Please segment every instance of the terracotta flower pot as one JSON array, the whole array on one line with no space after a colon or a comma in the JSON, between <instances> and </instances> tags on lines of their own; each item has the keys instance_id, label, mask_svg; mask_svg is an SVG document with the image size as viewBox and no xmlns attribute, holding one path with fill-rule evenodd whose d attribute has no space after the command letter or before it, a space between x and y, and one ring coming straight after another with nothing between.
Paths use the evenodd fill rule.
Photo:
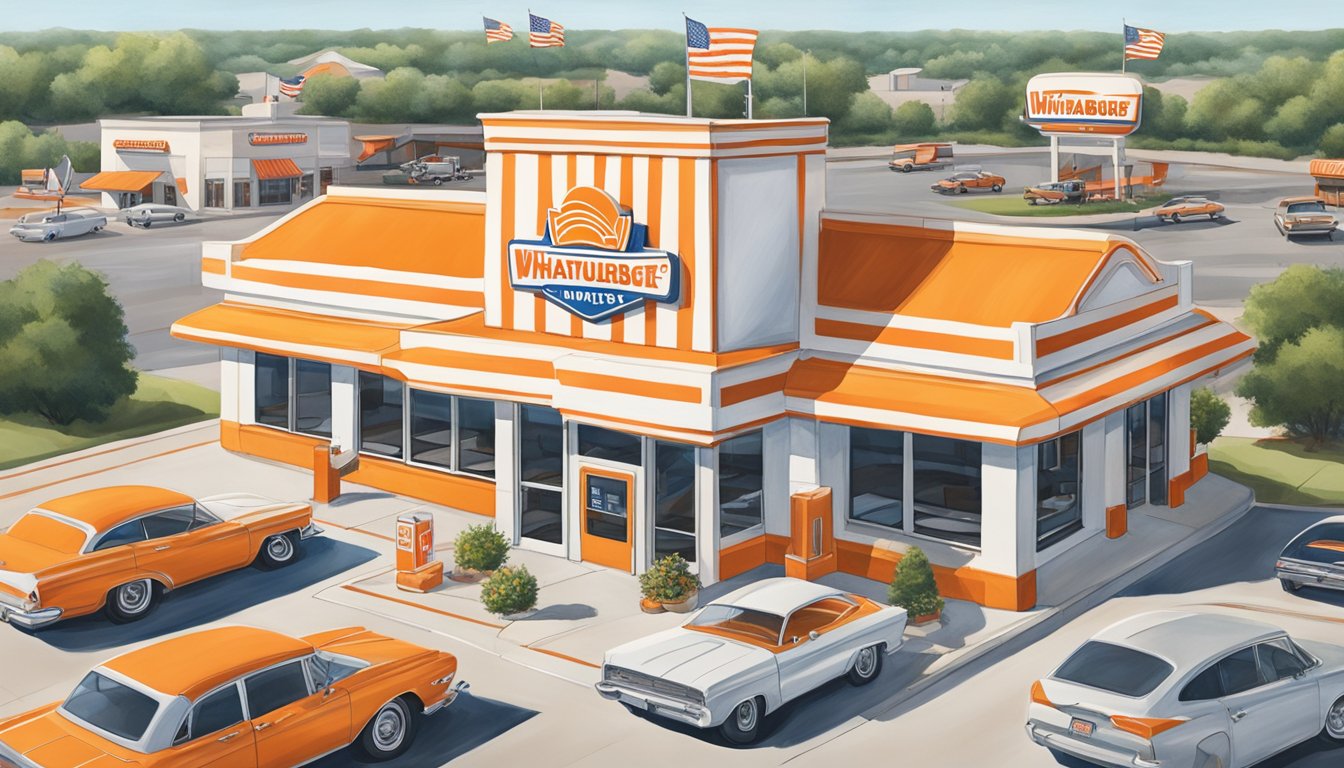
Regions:
<instances>
[{"instance_id":1,"label":"terracotta flower pot","mask_svg":"<svg viewBox=\"0 0 1344 768\"><path fill-rule=\"evenodd\" d=\"M455 567L449 575L450 580L460 583L470 584L479 583L489 576L494 572L488 571L480 571L475 569Z\"/></svg>"},{"instance_id":2,"label":"terracotta flower pot","mask_svg":"<svg viewBox=\"0 0 1344 768\"><path fill-rule=\"evenodd\" d=\"M675 602L666 602L662 603L662 607L669 612L678 613L688 613L696 609L698 597L698 592L692 591L686 598L681 601Z\"/></svg>"},{"instance_id":3,"label":"terracotta flower pot","mask_svg":"<svg viewBox=\"0 0 1344 768\"><path fill-rule=\"evenodd\" d=\"M640 607L642 612L650 614L654 614L661 613L665 611L663 604L648 598L640 598Z\"/></svg>"},{"instance_id":4,"label":"terracotta flower pot","mask_svg":"<svg viewBox=\"0 0 1344 768\"><path fill-rule=\"evenodd\" d=\"M913 617L910 622L916 626L923 625L939 621L941 614L941 610L931 613Z\"/></svg>"}]
</instances>

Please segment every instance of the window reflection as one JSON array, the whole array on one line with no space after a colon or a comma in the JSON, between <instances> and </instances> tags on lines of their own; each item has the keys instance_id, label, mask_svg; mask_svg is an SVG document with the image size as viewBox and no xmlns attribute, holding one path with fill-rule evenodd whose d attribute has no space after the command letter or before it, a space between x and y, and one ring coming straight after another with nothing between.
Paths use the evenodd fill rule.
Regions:
<instances>
[{"instance_id":1,"label":"window reflection","mask_svg":"<svg viewBox=\"0 0 1344 768\"><path fill-rule=\"evenodd\" d=\"M763 447L762 432L756 431L724 441L718 448L720 535L727 536L762 524L763 474Z\"/></svg>"},{"instance_id":2,"label":"window reflection","mask_svg":"<svg viewBox=\"0 0 1344 768\"><path fill-rule=\"evenodd\" d=\"M941 539L978 546L981 532L981 444L977 442L914 433L912 441L914 529L917 533Z\"/></svg>"},{"instance_id":3,"label":"window reflection","mask_svg":"<svg viewBox=\"0 0 1344 768\"><path fill-rule=\"evenodd\" d=\"M903 526L904 432L852 427L850 431L850 494L849 517L854 520L899 529Z\"/></svg>"}]
</instances>

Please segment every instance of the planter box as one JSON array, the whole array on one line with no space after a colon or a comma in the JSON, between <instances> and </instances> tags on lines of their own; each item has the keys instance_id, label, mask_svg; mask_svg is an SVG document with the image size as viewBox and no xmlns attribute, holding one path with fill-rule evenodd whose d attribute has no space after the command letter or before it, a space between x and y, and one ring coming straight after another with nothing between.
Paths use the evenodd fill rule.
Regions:
<instances>
[{"instance_id":1,"label":"planter box","mask_svg":"<svg viewBox=\"0 0 1344 768\"><path fill-rule=\"evenodd\" d=\"M666 603L661 604L663 608L669 612L678 613L688 613L696 609L698 597L698 592L692 592L689 596L680 602Z\"/></svg>"},{"instance_id":2,"label":"planter box","mask_svg":"<svg viewBox=\"0 0 1344 768\"><path fill-rule=\"evenodd\" d=\"M941 611L940 611L928 614L913 617L909 620L912 625L919 626L940 621Z\"/></svg>"},{"instance_id":3,"label":"planter box","mask_svg":"<svg viewBox=\"0 0 1344 768\"><path fill-rule=\"evenodd\" d=\"M642 612L650 614L656 614L666 612L662 603L645 598L640 598L640 607Z\"/></svg>"},{"instance_id":4,"label":"planter box","mask_svg":"<svg viewBox=\"0 0 1344 768\"><path fill-rule=\"evenodd\" d=\"M490 571L480 571L468 568L459 568L455 567L449 576L452 581L467 584L473 584L478 583L489 577L494 572Z\"/></svg>"}]
</instances>

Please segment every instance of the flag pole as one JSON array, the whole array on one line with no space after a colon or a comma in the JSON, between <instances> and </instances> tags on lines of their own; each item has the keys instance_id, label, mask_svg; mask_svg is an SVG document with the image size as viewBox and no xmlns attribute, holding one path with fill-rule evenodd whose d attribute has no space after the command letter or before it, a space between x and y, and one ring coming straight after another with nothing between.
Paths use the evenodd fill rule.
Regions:
<instances>
[{"instance_id":1,"label":"flag pole","mask_svg":"<svg viewBox=\"0 0 1344 768\"><path fill-rule=\"evenodd\" d=\"M747 81L746 98L746 119L752 120L753 106L752 81L748 77Z\"/></svg>"},{"instance_id":2,"label":"flag pole","mask_svg":"<svg viewBox=\"0 0 1344 768\"><path fill-rule=\"evenodd\" d=\"M538 73L537 77L538 83L539 111L544 111L544 103L543 80L541 76L539 65L536 58L535 48L531 42L531 27L532 13L529 7L528 11L529 21L529 46L532 50L532 57L534 61L534 67Z\"/></svg>"},{"instance_id":3,"label":"flag pole","mask_svg":"<svg viewBox=\"0 0 1344 768\"><path fill-rule=\"evenodd\" d=\"M689 40L687 24L687 17L683 10L683 28L685 40L684 55L685 68L686 110L686 117L693 117L692 102L692 86L689 71Z\"/></svg>"},{"instance_id":4,"label":"flag pole","mask_svg":"<svg viewBox=\"0 0 1344 768\"><path fill-rule=\"evenodd\" d=\"M1125 47L1125 28L1127 28L1127 22L1122 16L1122 65L1121 72L1122 74L1126 72L1127 57Z\"/></svg>"}]
</instances>

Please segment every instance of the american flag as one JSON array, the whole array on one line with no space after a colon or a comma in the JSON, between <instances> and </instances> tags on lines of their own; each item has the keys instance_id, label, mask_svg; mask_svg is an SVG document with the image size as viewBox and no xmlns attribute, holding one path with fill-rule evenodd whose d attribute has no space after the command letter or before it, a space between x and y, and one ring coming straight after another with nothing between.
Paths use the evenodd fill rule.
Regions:
<instances>
[{"instance_id":1,"label":"american flag","mask_svg":"<svg viewBox=\"0 0 1344 768\"><path fill-rule=\"evenodd\" d=\"M759 33L755 29L709 27L688 17L686 23L687 62L689 67L689 77L693 79L727 82L737 82L751 79L753 49Z\"/></svg>"},{"instance_id":2,"label":"american flag","mask_svg":"<svg viewBox=\"0 0 1344 768\"><path fill-rule=\"evenodd\" d=\"M564 47L564 30L563 26L548 19L529 13L529 43L532 48L545 47Z\"/></svg>"},{"instance_id":3,"label":"american flag","mask_svg":"<svg viewBox=\"0 0 1344 768\"><path fill-rule=\"evenodd\" d=\"M488 43L511 40L513 36L513 31L511 25L483 16L484 22L485 35Z\"/></svg>"},{"instance_id":4,"label":"american flag","mask_svg":"<svg viewBox=\"0 0 1344 768\"><path fill-rule=\"evenodd\" d=\"M300 74L290 78L279 78L279 90L281 94L292 98L296 98L301 94L306 78L305 74Z\"/></svg>"},{"instance_id":5,"label":"american flag","mask_svg":"<svg viewBox=\"0 0 1344 768\"><path fill-rule=\"evenodd\" d=\"M1164 45L1165 35L1157 31L1124 25L1124 38L1125 42L1124 57L1125 61L1136 59L1149 60L1154 60L1158 58Z\"/></svg>"}]
</instances>

